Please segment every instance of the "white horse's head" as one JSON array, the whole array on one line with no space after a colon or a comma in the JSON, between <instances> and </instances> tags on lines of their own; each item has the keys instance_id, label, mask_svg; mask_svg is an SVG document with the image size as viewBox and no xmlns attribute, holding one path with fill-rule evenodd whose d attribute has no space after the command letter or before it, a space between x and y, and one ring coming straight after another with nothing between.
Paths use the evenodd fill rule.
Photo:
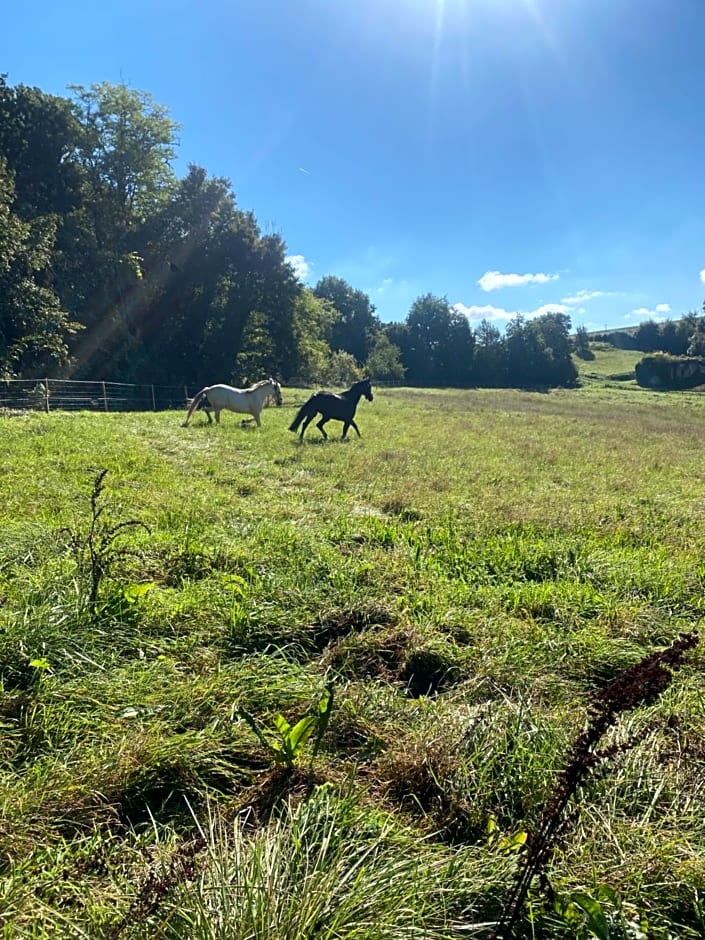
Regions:
<instances>
[{"instance_id":1,"label":"white horse's head","mask_svg":"<svg viewBox=\"0 0 705 940\"><path fill-rule=\"evenodd\" d=\"M282 401L281 388L279 382L274 379L270 377L269 381L272 387L272 396L274 400L276 406L279 407L282 405Z\"/></svg>"}]
</instances>

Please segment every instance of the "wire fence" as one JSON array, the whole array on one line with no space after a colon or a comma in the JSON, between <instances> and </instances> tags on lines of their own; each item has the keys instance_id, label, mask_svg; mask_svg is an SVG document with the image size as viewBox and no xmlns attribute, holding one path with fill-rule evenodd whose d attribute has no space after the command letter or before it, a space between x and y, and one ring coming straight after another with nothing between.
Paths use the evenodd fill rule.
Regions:
<instances>
[{"instance_id":1,"label":"wire fence","mask_svg":"<svg viewBox=\"0 0 705 940\"><path fill-rule=\"evenodd\" d=\"M186 408L189 398L189 388L184 386L139 385L113 382L52 379L47 378L39 380L8 379L0 381L0 410L41 410L47 412L58 410L81 411L85 410L109 412L128 411L154 411Z\"/></svg>"}]
</instances>

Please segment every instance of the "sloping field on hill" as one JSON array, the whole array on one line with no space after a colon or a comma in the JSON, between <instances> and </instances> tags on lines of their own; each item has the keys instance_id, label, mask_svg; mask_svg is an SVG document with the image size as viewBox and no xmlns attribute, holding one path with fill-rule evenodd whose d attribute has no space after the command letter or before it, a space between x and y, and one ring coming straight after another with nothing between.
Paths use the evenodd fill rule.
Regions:
<instances>
[{"instance_id":1,"label":"sloping field on hill","mask_svg":"<svg viewBox=\"0 0 705 940\"><path fill-rule=\"evenodd\" d=\"M595 358L591 360L584 360L574 356L574 360L579 371L580 381L584 383L609 381L616 382L632 382L636 385L634 374L635 365L643 358L644 352L618 349L606 343L591 343L590 348Z\"/></svg>"}]
</instances>

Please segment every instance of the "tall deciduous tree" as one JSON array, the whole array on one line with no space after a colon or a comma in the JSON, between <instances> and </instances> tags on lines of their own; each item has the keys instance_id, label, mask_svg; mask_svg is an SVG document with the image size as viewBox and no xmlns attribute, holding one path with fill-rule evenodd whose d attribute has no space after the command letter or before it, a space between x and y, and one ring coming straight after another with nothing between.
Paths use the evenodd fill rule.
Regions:
<instances>
[{"instance_id":1,"label":"tall deciduous tree","mask_svg":"<svg viewBox=\"0 0 705 940\"><path fill-rule=\"evenodd\" d=\"M331 337L331 345L333 349L347 351L361 364L365 362L373 345L374 338L381 328L381 324L375 314L375 308L367 294L354 288L343 279L335 276L325 276L315 285L314 292L317 296L330 302L340 314L333 326Z\"/></svg>"},{"instance_id":2,"label":"tall deciduous tree","mask_svg":"<svg viewBox=\"0 0 705 940\"><path fill-rule=\"evenodd\" d=\"M566 314L557 312L545 314L529 321L519 314L508 324L505 337L508 360L508 381L511 386L531 387L572 386L577 380L577 369L571 357L570 330L570 317Z\"/></svg>"},{"instance_id":3,"label":"tall deciduous tree","mask_svg":"<svg viewBox=\"0 0 705 940\"><path fill-rule=\"evenodd\" d=\"M338 315L330 302L318 297L309 289L304 289L296 300L293 320L294 346L291 352L289 371L287 377L307 385L322 384L326 379L331 350L329 343L332 326Z\"/></svg>"},{"instance_id":4,"label":"tall deciduous tree","mask_svg":"<svg viewBox=\"0 0 705 940\"><path fill-rule=\"evenodd\" d=\"M475 342L473 365L473 383L482 387L504 387L508 381L507 356L506 344L498 328L487 319L483 319L474 332Z\"/></svg>"},{"instance_id":5,"label":"tall deciduous tree","mask_svg":"<svg viewBox=\"0 0 705 940\"><path fill-rule=\"evenodd\" d=\"M427 294L415 299L406 320L408 335L407 357L410 361L404 361L409 381L417 385L431 385L468 386L471 382L474 338L466 317L452 308L446 299Z\"/></svg>"},{"instance_id":6,"label":"tall deciduous tree","mask_svg":"<svg viewBox=\"0 0 705 940\"><path fill-rule=\"evenodd\" d=\"M145 290L150 298L139 327L150 362L155 363L165 381L168 375L189 383L241 382L262 378L264 374L287 377L296 354L295 306L302 289L286 260L286 245L278 235L262 235L253 214L238 209L228 180L208 177L203 168L191 165L187 177L178 184L167 206L145 229L145 244L139 251L145 258Z\"/></svg>"},{"instance_id":7,"label":"tall deciduous tree","mask_svg":"<svg viewBox=\"0 0 705 940\"><path fill-rule=\"evenodd\" d=\"M74 92L74 112L82 130L73 156L85 169L92 200L103 206L106 213L107 235L111 238L121 230L123 234L142 222L165 202L175 180L171 165L175 157L176 136L179 126L170 116L167 108L155 102L149 93L130 88L126 85L104 82L86 87L78 85L68 86Z\"/></svg>"},{"instance_id":8,"label":"tall deciduous tree","mask_svg":"<svg viewBox=\"0 0 705 940\"><path fill-rule=\"evenodd\" d=\"M140 252L142 226L166 204L176 183L170 164L174 156L177 126L164 107L155 103L150 94L107 82L89 86L70 86L74 94L73 113L80 129L70 158L83 174L81 207L70 215L66 225L80 249L72 254L72 266L62 265L61 294L70 298L74 314L87 328L74 352L78 363L76 375L85 378L112 378L135 379L140 356L138 332L148 297L143 284L144 269Z\"/></svg>"},{"instance_id":9,"label":"tall deciduous tree","mask_svg":"<svg viewBox=\"0 0 705 940\"><path fill-rule=\"evenodd\" d=\"M6 76L0 74L0 156L5 160L14 180L14 213L24 220L49 215L63 216L78 205L81 176L79 169L69 157L77 144L79 129L69 100L44 93L39 89L20 85L13 87L7 84Z\"/></svg>"},{"instance_id":10,"label":"tall deciduous tree","mask_svg":"<svg viewBox=\"0 0 705 940\"><path fill-rule=\"evenodd\" d=\"M404 378L405 370L401 360L400 348L391 342L386 332L382 331L377 335L365 365L365 371L373 380L393 382L399 382Z\"/></svg>"},{"instance_id":11,"label":"tall deciduous tree","mask_svg":"<svg viewBox=\"0 0 705 940\"><path fill-rule=\"evenodd\" d=\"M634 338L635 348L647 352L656 351L661 348L661 340L660 327L658 323L652 319L640 323Z\"/></svg>"},{"instance_id":12,"label":"tall deciduous tree","mask_svg":"<svg viewBox=\"0 0 705 940\"><path fill-rule=\"evenodd\" d=\"M573 346L576 356L581 359L586 360L590 360L595 358L594 354L590 348L588 332L585 326L581 325L577 327L573 342Z\"/></svg>"},{"instance_id":13,"label":"tall deciduous tree","mask_svg":"<svg viewBox=\"0 0 705 940\"><path fill-rule=\"evenodd\" d=\"M687 349L687 355L701 357L705 356L705 318L700 318L697 322L690 337Z\"/></svg>"},{"instance_id":14,"label":"tall deciduous tree","mask_svg":"<svg viewBox=\"0 0 705 940\"><path fill-rule=\"evenodd\" d=\"M45 375L46 371L64 365L68 357L67 337L77 326L70 322L50 284L48 272L56 229L54 216L42 216L30 221L23 221L13 212L14 196L13 178L4 161L0 158L0 373L7 377L19 374L26 376Z\"/></svg>"}]
</instances>

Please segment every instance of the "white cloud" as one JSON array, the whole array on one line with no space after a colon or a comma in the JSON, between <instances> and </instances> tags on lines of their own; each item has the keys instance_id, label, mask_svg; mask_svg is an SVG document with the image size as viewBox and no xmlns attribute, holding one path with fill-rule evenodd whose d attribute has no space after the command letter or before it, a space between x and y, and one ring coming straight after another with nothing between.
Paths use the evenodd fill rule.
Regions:
<instances>
[{"instance_id":1,"label":"white cloud","mask_svg":"<svg viewBox=\"0 0 705 940\"><path fill-rule=\"evenodd\" d=\"M480 306L476 305L467 306L459 302L452 305L453 310L465 316L470 320L480 320L485 319L489 320L500 319L509 319L514 315L502 308L491 305L484 305Z\"/></svg>"},{"instance_id":2,"label":"white cloud","mask_svg":"<svg viewBox=\"0 0 705 940\"><path fill-rule=\"evenodd\" d=\"M559 278L559 274L547 274L543 273L529 274L520 274L514 273L504 274L497 271L487 271L477 282L480 287L486 292L507 287L513 287L522 286L528 284L542 284Z\"/></svg>"},{"instance_id":3,"label":"white cloud","mask_svg":"<svg viewBox=\"0 0 705 940\"><path fill-rule=\"evenodd\" d=\"M658 322L667 319L667 315L671 310L670 305L666 303L659 303L652 309L643 306L632 310L631 312L625 315L625 319L635 319L641 321L646 319L650 319Z\"/></svg>"},{"instance_id":4,"label":"white cloud","mask_svg":"<svg viewBox=\"0 0 705 940\"><path fill-rule=\"evenodd\" d=\"M597 290L590 290L582 289L572 295L562 299L562 303L570 306L573 305L586 303L588 301L609 295L608 292Z\"/></svg>"},{"instance_id":5,"label":"white cloud","mask_svg":"<svg viewBox=\"0 0 705 940\"><path fill-rule=\"evenodd\" d=\"M563 304L545 304L531 311L509 311L503 308L492 305L468 305L457 303L451 306L455 311L464 315L470 320L510 320L520 313L527 319L532 319L548 313L566 313L570 310Z\"/></svg>"},{"instance_id":6,"label":"white cloud","mask_svg":"<svg viewBox=\"0 0 705 940\"><path fill-rule=\"evenodd\" d=\"M295 255L286 255L285 260L293 268L295 276L304 282L312 273L313 264L307 261L303 255L299 254Z\"/></svg>"},{"instance_id":7,"label":"white cloud","mask_svg":"<svg viewBox=\"0 0 705 940\"><path fill-rule=\"evenodd\" d=\"M453 309L463 314L470 320L510 320L519 314L528 320L550 313L576 314L583 315L587 312L583 304L602 297L610 296L611 292L596 290L581 289L557 302L545 303L531 310L510 310L494 305L468 305L457 303L453 305ZM502 274L496 271L485 273L478 283L486 292L505 286L516 286L532 283L544 283L558 279L560 274Z\"/></svg>"},{"instance_id":8,"label":"white cloud","mask_svg":"<svg viewBox=\"0 0 705 940\"><path fill-rule=\"evenodd\" d=\"M705 283L705 269L702 269L699 273L699 275L701 282Z\"/></svg>"},{"instance_id":9,"label":"white cloud","mask_svg":"<svg viewBox=\"0 0 705 940\"><path fill-rule=\"evenodd\" d=\"M550 313L570 313L570 309L562 303L548 303L541 306L532 311L522 314L528 319L532 319Z\"/></svg>"}]
</instances>

